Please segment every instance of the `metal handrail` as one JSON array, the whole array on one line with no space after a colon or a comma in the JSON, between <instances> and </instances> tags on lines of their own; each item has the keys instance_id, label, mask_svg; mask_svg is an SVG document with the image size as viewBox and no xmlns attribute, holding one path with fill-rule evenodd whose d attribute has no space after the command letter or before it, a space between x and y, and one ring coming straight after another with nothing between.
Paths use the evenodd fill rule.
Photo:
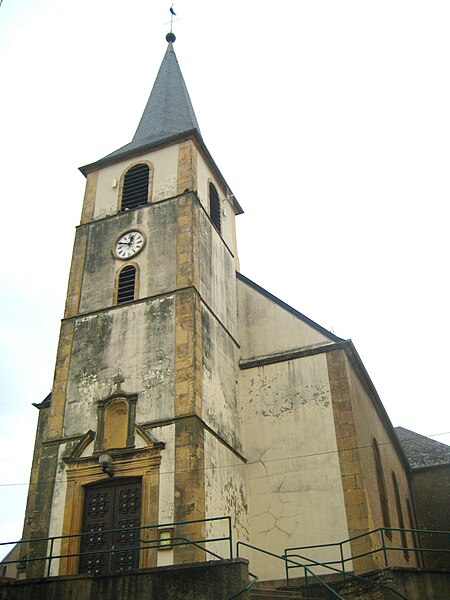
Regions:
<instances>
[{"instance_id":1,"label":"metal handrail","mask_svg":"<svg viewBox=\"0 0 450 600\"><path fill-rule=\"evenodd\" d=\"M346 573L345 575L348 577L354 578L361 581L386 589L392 592L404 600L408 600L407 598L392 588L386 585L366 577L354 574L355 573ZM334 572L341 574L344 574L344 572L340 570L333 567L329 566L330 563L322 563L314 560L308 557L303 556L298 554L290 555L303 560L307 560L316 566L321 566L329 569Z\"/></svg>"},{"instance_id":2,"label":"metal handrail","mask_svg":"<svg viewBox=\"0 0 450 600\"><path fill-rule=\"evenodd\" d=\"M258 576L255 575L249 572L248 571L248 575L253 578L253 580L249 582L246 586L231 596L226 599L227 600L232 600L251 588L258 580Z\"/></svg>"},{"instance_id":3,"label":"metal handrail","mask_svg":"<svg viewBox=\"0 0 450 600\"><path fill-rule=\"evenodd\" d=\"M249 548L260 552L275 558L282 560L286 563L288 562L296 564L296 565L304 568L305 574L308 572L318 581L320 585L324 587L327 591L340 600L344 600L342 596L341 596L332 588L320 577L312 571L309 567L305 565L292 560L286 556L278 555L261 548L254 546L244 542L238 541L236 545L236 553L239 558L239 546L244 546Z\"/></svg>"},{"instance_id":4,"label":"metal handrail","mask_svg":"<svg viewBox=\"0 0 450 600\"><path fill-rule=\"evenodd\" d=\"M449 531L409 529L404 529L392 527L382 527L352 537L342 541L329 544L320 544L287 548L284 551L286 556L289 556L289 552L293 551L302 550L300 551L322 548L340 547L340 560L328 561L323 563L324 566L336 564L340 563L344 577L346 573L345 564L350 561L380 552L383 552L385 566L388 567L388 551L411 551L423 553L427 552L444 553L449 553L450 549L436 548L428 548L412 546L394 546L385 544L385 534L395 531L409 533L426 534L450 535ZM343 558L343 546L357 540L377 533L381 533L381 545L367 552ZM286 566L286 577L289 581L289 569L297 567L288 565Z\"/></svg>"},{"instance_id":5,"label":"metal handrail","mask_svg":"<svg viewBox=\"0 0 450 600\"><path fill-rule=\"evenodd\" d=\"M2 565L13 564L26 564L27 562L44 561L48 561L47 574L49 578L52 561L58 559L84 556L92 554L92 551L53 555L53 550L55 541L71 538L80 538L91 535L96 532L81 532L83 533L35 538L10 542L0 542L0 547L10 545L32 543L45 542L50 543L50 553L44 556L23 558L14 560L3 561ZM199 523L207 523L217 521L227 521L228 525L228 535L221 537L191 541L183 541L173 544L173 546L182 545L194 545L199 543L225 541L229 541L229 549L230 559L233 559L233 543L231 517L227 516L209 518L175 522L125 528L128 531L141 531ZM123 550L122 549L95 550L95 554L113 554ZM116 529L105 530L100 533L107 534L119 532L123 532L124 528L114 528ZM162 544L158 543L152 546L146 546L146 549L151 548L158 548L162 547L166 548L170 545L166 542ZM135 548L140 552L143 548Z\"/></svg>"}]
</instances>

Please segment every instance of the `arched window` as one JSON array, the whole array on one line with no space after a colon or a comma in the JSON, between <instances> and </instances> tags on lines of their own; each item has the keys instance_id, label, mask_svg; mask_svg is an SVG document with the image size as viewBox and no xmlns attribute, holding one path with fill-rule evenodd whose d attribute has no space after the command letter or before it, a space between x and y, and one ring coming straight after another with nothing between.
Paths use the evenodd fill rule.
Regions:
<instances>
[{"instance_id":1,"label":"arched window","mask_svg":"<svg viewBox=\"0 0 450 600\"><path fill-rule=\"evenodd\" d=\"M219 195L216 188L213 183L209 182L209 193L210 213L210 217L213 224L219 233L221 233L221 211Z\"/></svg>"},{"instance_id":2,"label":"arched window","mask_svg":"<svg viewBox=\"0 0 450 600\"><path fill-rule=\"evenodd\" d=\"M393 486L395 498L398 526L402 530L400 531L401 539L401 543L403 550L404 555L407 560L409 560L409 552L407 548L408 545L405 531L404 530L405 526L404 521L402 509L398 484L396 476L394 472L392 472L392 476Z\"/></svg>"},{"instance_id":3,"label":"arched window","mask_svg":"<svg viewBox=\"0 0 450 600\"><path fill-rule=\"evenodd\" d=\"M406 503L408 516L409 524L410 529L417 529L417 527L412 511L409 499L406 497ZM419 547L418 543L418 539L415 531L412 531L412 535L413 545L415 549L415 553L417 564L420 565L419 558L419 553L418 549Z\"/></svg>"},{"instance_id":4,"label":"arched window","mask_svg":"<svg viewBox=\"0 0 450 600\"><path fill-rule=\"evenodd\" d=\"M383 527L390 527L391 525L388 503L386 488L380 453L377 441L374 437L372 443L375 466L379 496L382 515ZM385 533L390 537L391 537L390 531Z\"/></svg>"},{"instance_id":5,"label":"arched window","mask_svg":"<svg viewBox=\"0 0 450 600\"><path fill-rule=\"evenodd\" d=\"M120 304L135 300L136 290L136 268L131 265L127 265L120 271L118 279L117 292L117 304Z\"/></svg>"},{"instance_id":6,"label":"arched window","mask_svg":"<svg viewBox=\"0 0 450 600\"><path fill-rule=\"evenodd\" d=\"M124 176L121 203L121 211L130 210L147 204L149 197L149 181L150 169L148 165L142 163L134 166L129 169Z\"/></svg>"}]
</instances>

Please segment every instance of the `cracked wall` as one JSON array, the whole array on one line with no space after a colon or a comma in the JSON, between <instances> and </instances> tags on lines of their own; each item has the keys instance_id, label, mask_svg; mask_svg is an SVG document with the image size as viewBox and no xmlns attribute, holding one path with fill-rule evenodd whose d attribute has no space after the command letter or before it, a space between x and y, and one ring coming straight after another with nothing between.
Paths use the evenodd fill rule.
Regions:
<instances>
[{"instance_id":1,"label":"cracked wall","mask_svg":"<svg viewBox=\"0 0 450 600\"><path fill-rule=\"evenodd\" d=\"M337 449L326 360L324 354L243 370L240 376L240 391L244 438L244 452L248 461L247 468L249 496L249 528L252 544L282 555L286 547L335 542L348 537L348 532ZM252 557L252 571L266 578L283 578L284 564L256 553ZM322 552L322 556L331 559L337 558L332 549L328 554Z\"/></svg>"}]
</instances>

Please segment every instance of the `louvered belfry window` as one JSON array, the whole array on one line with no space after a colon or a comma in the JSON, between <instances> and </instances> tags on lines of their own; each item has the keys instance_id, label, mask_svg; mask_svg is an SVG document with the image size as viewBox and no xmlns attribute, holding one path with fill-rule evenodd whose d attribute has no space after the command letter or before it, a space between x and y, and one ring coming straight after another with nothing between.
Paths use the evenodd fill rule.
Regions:
<instances>
[{"instance_id":1,"label":"louvered belfry window","mask_svg":"<svg viewBox=\"0 0 450 600\"><path fill-rule=\"evenodd\" d=\"M213 224L219 233L221 233L221 218L220 201L218 193L216 188L213 183L209 183L210 216L211 220Z\"/></svg>"},{"instance_id":2,"label":"louvered belfry window","mask_svg":"<svg viewBox=\"0 0 450 600\"><path fill-rule=\"evenodd\" d=\"M145 164L139 164L130 168L126 174L125 174L123 186L121 206L121 211L130 210L145 205L148 201L149 179L149 166Z\"/></svg>"},{"instance_id":3,"label":"louvered belfry window","mask_svg":"<svg viewBox=\"0 0 450 600\"><path fill-rule=\"evenodd\" d=\"M117 304L125 303L131 301L135 299L136 273L136 268L130 265L124 267L120 272L118 282L117 300Z\"/></svg>"}]
</instances>

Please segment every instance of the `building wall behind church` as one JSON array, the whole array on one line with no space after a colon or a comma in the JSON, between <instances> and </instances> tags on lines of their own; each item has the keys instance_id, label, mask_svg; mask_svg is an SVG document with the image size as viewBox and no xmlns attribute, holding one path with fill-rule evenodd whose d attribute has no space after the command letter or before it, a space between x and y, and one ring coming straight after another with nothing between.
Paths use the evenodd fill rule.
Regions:
<instances>
[{"instance_id":1,"label":"building wall behind church","mask_svg":"<svg viewBox=\"0 0 450 600\"><path fill-rule=\"evenodd\" d=\"M414 490L416 504L418 527L420 529L439 531L448 531L450 527L450 464L444 464L415 470L412 474L412 483ZM423 551L423 561L426 568L448 569L450 552L450 535L446 534L434 534L420 533L421 548L446 549L447 553L429 552Z\"/></svg>"}]
</instances>

